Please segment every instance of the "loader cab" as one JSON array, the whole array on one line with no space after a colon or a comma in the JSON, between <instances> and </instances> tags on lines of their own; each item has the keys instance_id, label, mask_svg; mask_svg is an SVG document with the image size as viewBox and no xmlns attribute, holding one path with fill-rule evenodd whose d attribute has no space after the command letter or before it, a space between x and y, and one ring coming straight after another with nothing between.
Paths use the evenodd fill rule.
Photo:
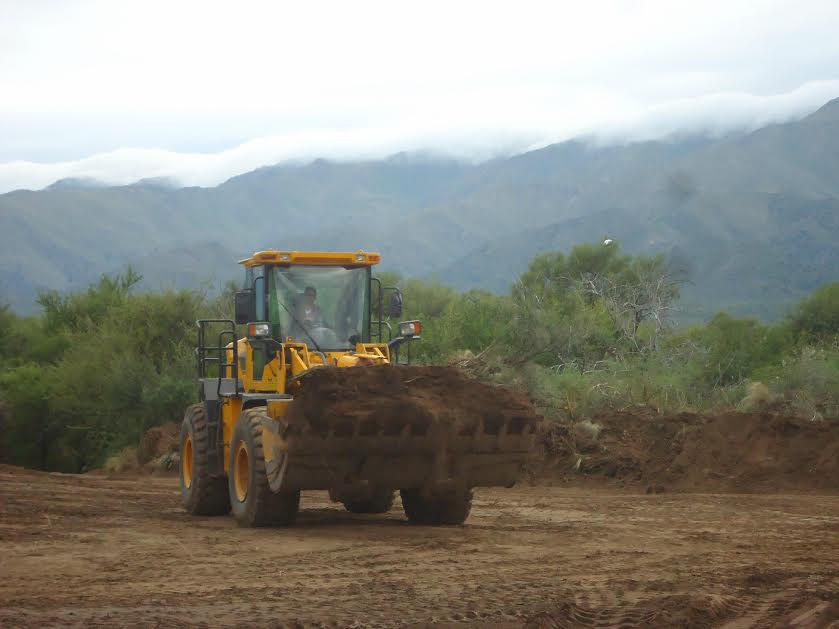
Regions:
<instances>
[{"instance_id":1,"label":"loader cab","mask_svg":"<svg viewBox=\"0 0 839 629\"><path fill-rule=\"evenodd\" d=\"M379 254L359 252L353 253L284 253L271 251L258 253L242 262L245 266L244 288L236 293L236 323L266 322L265 335L278 342L292 341L314 346L323 351L344 351L354 349L358 343L387 342L393 337L386 318L401 315L401 295L397 289L385 287L372 275L371 269L379 260Z\"/></svg>"},{"instance_id":2,"label":"loader cab","mask_svg":"<svg viewBox=\"0 0 839 629\"><path fill-rule=\"evenodd\" d=\"M368 342L370 333L370 267L318 266L300 265L278 266L264 266L267 289L267 320L271 324L272 338L315 345L322 351L353 350L358 342Z\"/></svg>"}]
</instances>

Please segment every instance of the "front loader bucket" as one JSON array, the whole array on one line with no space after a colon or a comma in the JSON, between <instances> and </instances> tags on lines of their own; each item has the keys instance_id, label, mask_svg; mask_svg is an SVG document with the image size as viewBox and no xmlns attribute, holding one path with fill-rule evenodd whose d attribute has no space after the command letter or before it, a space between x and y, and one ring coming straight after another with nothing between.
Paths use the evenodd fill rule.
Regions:
<instances>
[{"instance_id":1,"label":"front loader bucket","mask_svg":"<svg viewBox=\"0 0 839 629\"><path fill-rule=\"evenodd\" d=\"M541 421L526 398L510 390L469 379L459 370L447 367L383 366L318 369L305 378L284 420L274 425L275 438L265 442L285 451L270 457L269 478L273 490L318 489L356 486L360 484L393 488L420 488L431 491L488 486L508 486L516 482L533 451L536 430Z\"/></svg>"}]
</instances>

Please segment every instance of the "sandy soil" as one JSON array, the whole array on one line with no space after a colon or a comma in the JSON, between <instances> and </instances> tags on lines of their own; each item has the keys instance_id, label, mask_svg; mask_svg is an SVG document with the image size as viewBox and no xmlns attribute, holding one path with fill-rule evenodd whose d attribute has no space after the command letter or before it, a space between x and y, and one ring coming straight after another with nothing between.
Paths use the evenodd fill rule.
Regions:
<instances>
[{"instance_id":1,"label":"sandy soil","mask_svg":"<svg viewBox=\"0 0 839 629\"><path fill-rule=\"evenodd\" d=\"M324 492L304 494L300 521L293 529L238 529L232 518L192 518L180 509L177 479L156 477L118 479L38 473L0 465L0 626L211 626L362 627L471 623L477 626L600 627L668 626L775 627L839 627L839 495L635 495L610 489L535 487L477 491L472 518L463 527L427 528L407 524L398 505L386 516L355 516L328 502Z\"/></svg>"}]
</instances>

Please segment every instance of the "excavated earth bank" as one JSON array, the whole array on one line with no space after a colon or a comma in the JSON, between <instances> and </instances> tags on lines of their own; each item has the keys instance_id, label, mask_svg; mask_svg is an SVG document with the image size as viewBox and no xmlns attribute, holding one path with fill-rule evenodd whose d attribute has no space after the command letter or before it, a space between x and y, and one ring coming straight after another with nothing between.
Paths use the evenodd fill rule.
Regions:
<instances>
[{"instance_id":1,"label":"excavated earth bank","mask_svg":"<svg viewBox=\"0 0 839 629\"><path fill-rule=\"evenodd\" d=\"M765 412L740 413L732 412L715 415L678 414L669 416L637 411L601 415L590 421L574 424L553 424L543 440L549 463L543 468L547 477L559 477L567 481L597 479L620 484L640 484L652 492L667 490L698 492L764 492L791 491L836 492L839 488L839 422L827 420L816 421Z\"/></svg>"}]
</instances>

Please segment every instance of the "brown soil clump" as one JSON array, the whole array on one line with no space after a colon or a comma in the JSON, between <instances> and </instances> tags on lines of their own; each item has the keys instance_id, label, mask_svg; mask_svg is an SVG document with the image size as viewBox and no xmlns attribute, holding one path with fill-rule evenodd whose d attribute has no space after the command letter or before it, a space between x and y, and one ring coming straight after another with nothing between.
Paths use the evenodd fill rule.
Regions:
<instances>
[{"instance_id":1,"label":"brown soil clump","mask_svg":"<svg viewBox=\"0 0 839 629\"><path fill-rule=\"evenodd\" d=\"M315 370L306 376L287 417L290 427L302 427L307 423L314 432L325 432L330 426L335 430L361 424L362 435L368 428L375 435L380 428L385 434L409 424L412 430L422 431L434 425L446 427L454 425L463 430L470 430L483 421L484 430L493 434L505 425L510 432L520 433L525 426L535 429L540 420L527 396L507 388L489 385L469 378L454 367L385 366Z\"/></svg>"},{"instance_id":2,"label":"brown soil clump","mask_svg":"<svg viewBox=\"0 0 839 629\"><path fill-rule=\"evenodd\" d=\"M139 462L143 464L177 452L179 448L180 427L175 422L170 422L159 426L150 428L143 436L137 453Z\"/></svg>"}]
</instances>

